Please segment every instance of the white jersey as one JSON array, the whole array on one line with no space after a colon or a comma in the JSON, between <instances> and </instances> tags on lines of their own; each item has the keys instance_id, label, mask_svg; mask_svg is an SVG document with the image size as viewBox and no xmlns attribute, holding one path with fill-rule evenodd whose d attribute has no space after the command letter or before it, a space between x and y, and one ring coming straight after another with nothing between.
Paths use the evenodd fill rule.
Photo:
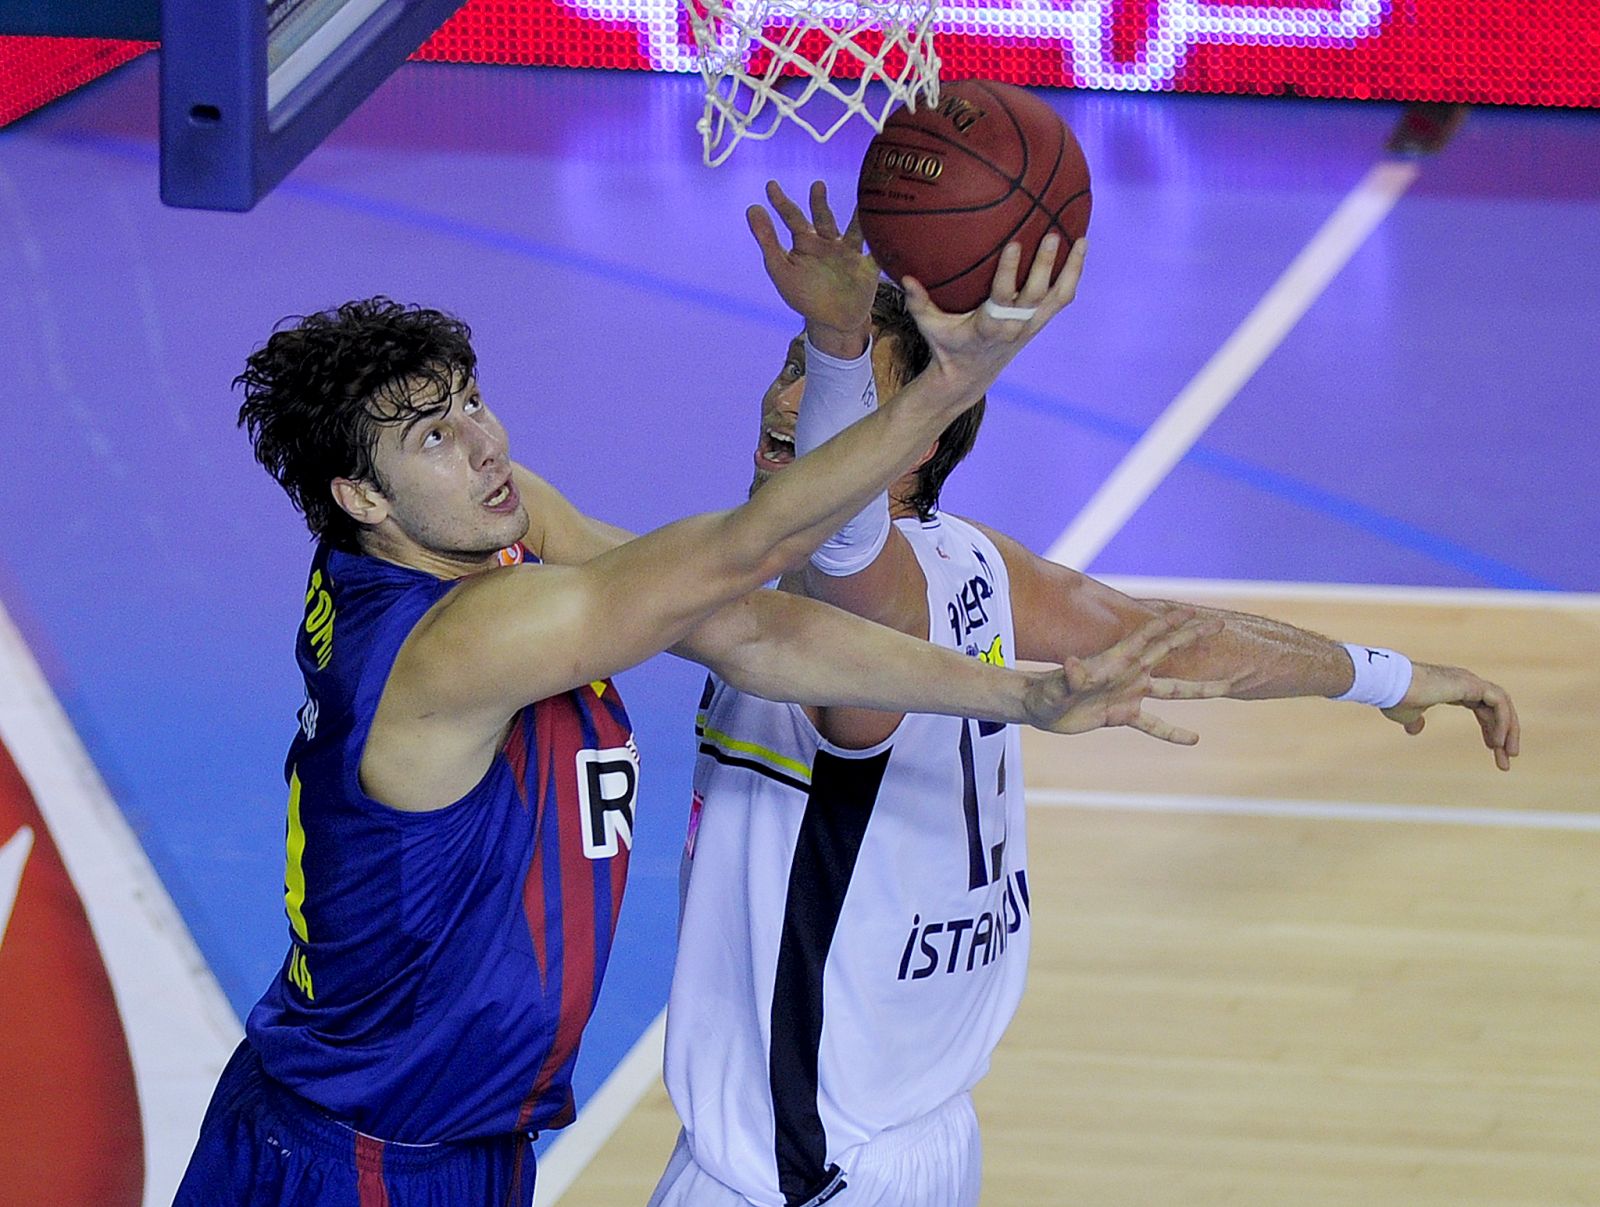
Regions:
<instances>
[{"instance_id":1,"label":"white jersey","mask_svg":"<svg viewBox=\"0 0 1600 1207\"><path fill-rule=\"evenodd\" d=\"M665 1079L697 1164L756 1204L795 1207L825 1195L862 1144L932 1111L979 1081L1023 991L1030 938L1020 743L1015 727L932 715L908 715L888 740L868 750L845 750L823 740L800 707L747 696L713 678L703 702L677 959L668 1012ZM996 547L976 528L952 517L899 521L926 575L931 641L998 664L1012 656L1014 636L1006 567Z\"/></svg>"}]
</instances>

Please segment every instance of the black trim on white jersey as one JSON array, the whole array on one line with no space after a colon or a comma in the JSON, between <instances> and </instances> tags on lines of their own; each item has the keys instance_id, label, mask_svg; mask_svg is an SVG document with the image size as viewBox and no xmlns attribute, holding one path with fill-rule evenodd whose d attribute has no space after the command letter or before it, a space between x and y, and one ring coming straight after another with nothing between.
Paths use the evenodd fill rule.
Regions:
<instances>
[{"instance_id":1,"label":"black trim on white jersey","mask_svg":"<svg viewBox=\"0 0 1600 1207\"><path fill-rule=\"evenodd\" d=\"M816 754L805 812L801 821L788 884L773 994L769 1067L775 1122L775 1154L780 1189L790 1207L808 1203L838 1178L839 1170L827 1162L827 1142L817 1103L820 1041L823 1027L823 972L848 888L891 751L847 759L821 749Z\"/></svg>"},{"instance_id":2,"label":"black trim on white jersey","mask_svg":"<svg viewBox=\"0 0 1600 1207\"><path fill-rule=\"evenodd\" d=\"M706 740L699 747L699 752L726 766L735 767L752 771L769 779L804 793L810 791L810 786L805 781L784 774L759 761L743 758L728 753Z\"/></svg>"}]
</instances>

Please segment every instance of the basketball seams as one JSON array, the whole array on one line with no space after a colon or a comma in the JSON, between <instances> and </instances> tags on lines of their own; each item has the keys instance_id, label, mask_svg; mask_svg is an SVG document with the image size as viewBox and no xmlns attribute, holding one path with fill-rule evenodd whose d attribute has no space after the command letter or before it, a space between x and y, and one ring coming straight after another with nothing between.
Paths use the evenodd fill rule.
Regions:
<instances>
[{"instance_id":1,"label":"basketball seams","mask_svg":"<svg viewBox=\"0 0 1600 1207\"><path fill-rule=\"evenodd\" d=\"M1013 240L1038 212L1046 218L1047 227L1061 228L1056 215L1047 209L1039 193L1047 193L1054 180L1065 152L1066 132L1064 122L1060 128L1056 157L1049 176L1037 193L1026 184L1031 164L1030 143L1021 121L1006 99L980 82L975 82L975 88L989 99L1009 120L1018 145L1021 160L1016 178L1012 182L1012 195L1021 194L1029 203L1025 211L1000 241L1000 249ZM999 251L991 251L947 278L927 287L933 289L940 289L969 276L997 259ZM1002 177L1006 174L982 156L968 148L960 148ZM991 204L991 209L1011 199L1009 195L1003 201Z\"/></svg>"},{"instance_id":2,"label":"basketball seams","mask_svg":"<svg viewBox=\"0 0 1600 1207\"><path fill-rule=\"evenodd\" d=\"M907 156L947 156L946 173L958 179L964 198L931 208L916 195L933 182L906 178L909 197L884 196L886 204L875 204L867 197L858 198L859 213L873 223L883 223L886 243L893 223L925 217L943 221L950 242L945 251L976 258L951 270L952 255L924 255L920 272L908 262L904 270L922 280L932 293L949 292L951 301L965 308L981 271L991 276L1003 247L1015 240L1034 243L1054 229L1070 245L1073 240L1065 225L1065 212L1092 195L1087 183L1087 166L1076 152L1074 165L1063 179L1068 151L1076 151L1076 144L1066 123L1047 104L988 81L964 81L965 99L990 113L1003 112L1005 121L992 117L978 148L966 142L942 121L926 124L920 114L892 124L882 132L890 137L879 145ZM1042 145L1052 124L1057 142L1051 155ZM981 228L981 239L961 233L969 220ZM987 179L994 192L972 200ZM1071 193L1063 199L1054 195L1058 183ZM1008 136L1014 141L1010 147L997 145ZM883 193L893 193L887 181ZM966 280L966 288L951 288Z\"/></svg>"},{"instance_id":3,"label":"basketball seams","mask_svg":"<svg viewBox=\"0 0 1600 1207\"><path fill-rule=\"evenodd\" d=\"M909 132L958 151L987 169L1009 186L1009 192L1004 196L977 204L931 208L919 207L913 211L859 205L859 213L883 216L899 216L907 214L944 215L976 212L1001 205L1014 194L1020 194L1039 210L1066 236L1066 231L1059 226L1059 215L1071 201L1089 190L1083 190L1054 211L1048 208L1041 193L1047 192L1049 183L1053 183L1066 149L1066 135L1064 125L1059 143L1056 162L1044 189L1037 192L1025 184L1028 161L1028 147L1014 114L1001 102L1001 106L1012 121L1019 138L1022 169L1020 176L1012 176L984 155L944 133L915 126ZM890 143L907 150L918 151L926 148Z\"/></svg>"}]
</instances>

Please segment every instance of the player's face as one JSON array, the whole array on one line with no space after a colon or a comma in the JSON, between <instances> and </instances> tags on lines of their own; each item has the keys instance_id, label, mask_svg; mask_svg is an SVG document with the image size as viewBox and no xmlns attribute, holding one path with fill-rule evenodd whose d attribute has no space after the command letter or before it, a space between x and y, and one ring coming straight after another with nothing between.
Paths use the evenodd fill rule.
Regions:
<instances>
[{"instance_id":1,"label":"player's face","mask_svg":"<svg viewBox=\"0 0 1600 1207\"><path fill-rule=\"evenodd\" d=\"M805 374L805 341L802 335L792 340L787 349L783 366L763 395L761 410L761 425L754 457L755 470L751 493L795 459L794 433L800 407ZM880 399L887 399L896 391L893 342L875 338L873 348L873 371Z\"/></svg>"},{"instance_id":2,"label":"player's face","mask_svg":"<svg viewBox=\"0 0 1600 1207\"><path fill-rule=\"evenodd\" d=\"M755 470L752 492L794 459L794 435L805 374L805 345L803 336L797 336L788 346L782 367L763 395L761 406L761 426L754 458Z\"/></svg>"},{"instance_id":3,"label":"player's face","mask_svg":"<svg viewBox=\"0 0 1600 1207\"><path fill-rule=\"evenodd\" d=\"M523 538L529 527L529 516L514 483L505 430L483 401L474 378L461 379L448 400L400 423L382 425L373 458L387 514L377 527L383 551L422 568L451 572L475 568L501 549Z\"/></svg>"}]
</instances>

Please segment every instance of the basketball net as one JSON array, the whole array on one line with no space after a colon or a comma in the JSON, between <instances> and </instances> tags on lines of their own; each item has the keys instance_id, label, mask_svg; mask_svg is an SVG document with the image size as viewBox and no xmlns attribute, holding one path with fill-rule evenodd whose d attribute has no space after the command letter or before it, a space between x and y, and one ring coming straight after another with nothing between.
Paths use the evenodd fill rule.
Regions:
<instances>
[{"instance_id":1,"label":"basketball net","mask_svg":"<svg viewBox=\"0 0 1600 1207\"><path fill-rule=\"evenodd\" d=\"M919 100L937 104L939 63L929 31L939 0L685 0L706 86L705 109L696 127L702 135L705 164L714 167L724 162L741 139L769 139L786 120L801 127L820 143L827 140L853 116L860 116L880 132L890 111L902 101L914 111ZM820 95L842 106L824 105L828 118L814 119L801 111ZM868 96L873 84L886 85L885 95ZM787 76L792 83L780 91L779 80Z\"/></svg>"}]
</instances>

